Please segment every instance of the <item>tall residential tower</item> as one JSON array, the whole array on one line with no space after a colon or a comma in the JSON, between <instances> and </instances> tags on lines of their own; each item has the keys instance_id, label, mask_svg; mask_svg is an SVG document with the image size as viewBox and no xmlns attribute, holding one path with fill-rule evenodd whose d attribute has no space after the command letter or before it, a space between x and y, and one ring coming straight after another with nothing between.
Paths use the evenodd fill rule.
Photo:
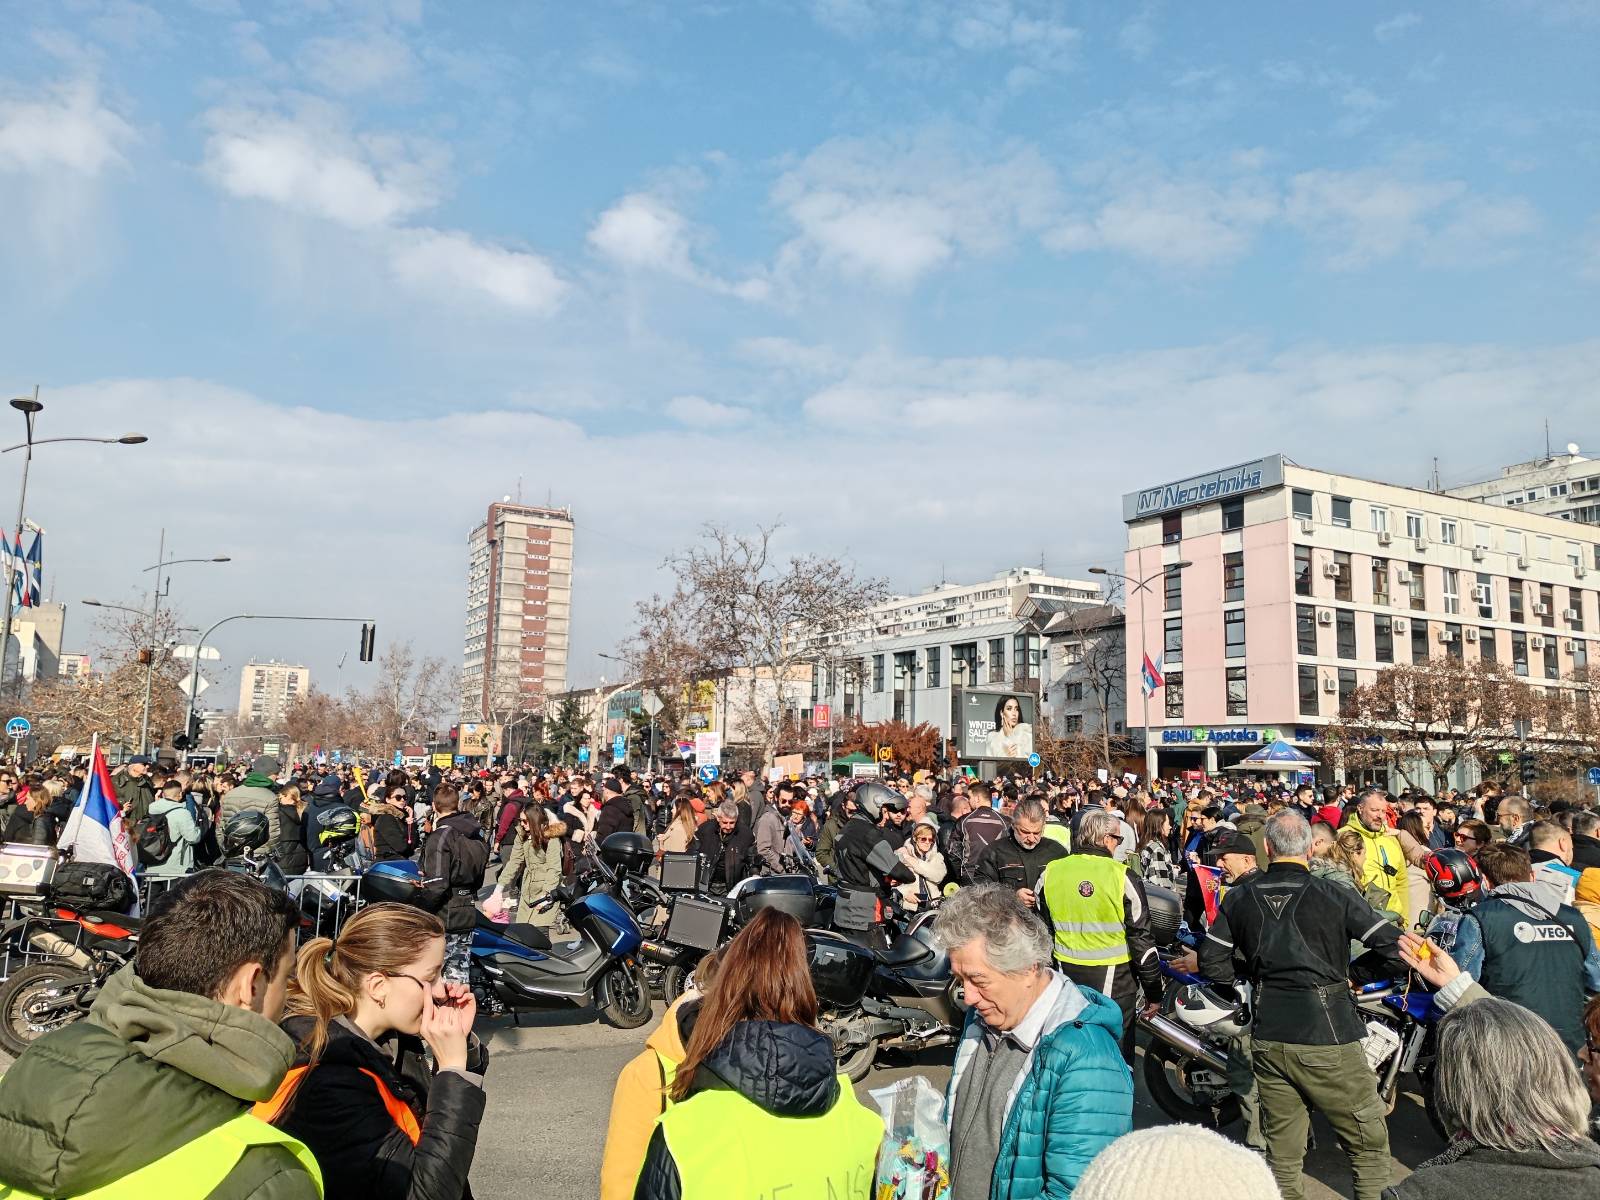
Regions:
<instances>
[{"instance_id":1,"label":"tall residential tower","mask_svg":"<svg viewBox=\"0 0 1600 1200\"><path fill-rule=\"evenodd\" d=\"M572 573L573 523L570 510L504 501L490 503L485 520L470 533L461 712L462 720L500 722L541 710L546 696L566 689Z\"/></svg>"}]
</instances>

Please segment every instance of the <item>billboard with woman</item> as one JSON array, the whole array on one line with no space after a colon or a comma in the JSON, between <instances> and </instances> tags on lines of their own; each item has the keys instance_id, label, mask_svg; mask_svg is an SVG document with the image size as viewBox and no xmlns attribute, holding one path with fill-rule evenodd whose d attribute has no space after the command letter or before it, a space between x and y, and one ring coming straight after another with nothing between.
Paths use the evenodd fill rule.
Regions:
<instances>
[{"instance_id":1,"label":"billboard with woman","mask_svg":"<svg viewBox=\"0 0 1600 1200\"><path fill-rule=\"evenodd\" d=\"M958 737L958 752L963 760L991 759L1008 760L1026 759L1034 751L1033 738L1036 707L1035 696L1023 693L968 690L962 693Z\"/></svg>"}]
</instances>

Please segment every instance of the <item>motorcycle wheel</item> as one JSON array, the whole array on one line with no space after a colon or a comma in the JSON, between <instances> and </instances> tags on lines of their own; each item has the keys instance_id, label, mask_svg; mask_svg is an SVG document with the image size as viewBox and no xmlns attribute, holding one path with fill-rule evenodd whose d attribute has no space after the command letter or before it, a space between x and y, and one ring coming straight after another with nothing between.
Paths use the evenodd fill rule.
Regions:
<instances>
[{"instance_id":1,"label":"motorcycle wheel","mask_svg":"<svg viewBox=\"0 0 1600 1200\"><path fill-rule=\"evenodd\" d=\"M837 1055L838 1072L845 1074L852 1083L858 1083L865 1079L871 1071L875 1061L877 1052L877 1043L875 1039L869 1041L863 1046L857 1047L841 1055Z\"/></svg>"},{"instance_id":2,"label":"motorcycle wheel","mask_svg":"<svg viewBox=\"0 0 1600 1200\"><path fill-rule=\"evenodd\" d=\"M1181 1081L1186 1081L1187 1064L1173 1047L1154 1039L1144 1050L1144 1080L1151 1097L1166 1115L1177 1121L1198 1124L1213 1129L1220 1129L1238 1120L1241 1116L1238 1098L1231 1094L1218 1106L1197 1103L1187 1089L1174 1082L1174 1077Z\"/></svg>"},{"instance_id":3,"label":"motorcycle wheel","mask_svg":"<svg viewBox=\"0 0 1600 1200\"><path fill-rule=\"evenodd\" d=\"M620 963L617 967L607 972L599 982L596 998L601 1017L618 1029L634 1029L650 1021L652 1013L650 990L642 968L637 964Z\"/></svg>"},{"instance_id":4,"label":"motorcycle wheel","mask_svg":"<svg viewBox=\"0 0 1600 1200\"><path fill-rule=\"evenodd\" d=\"M90 976L71 968L53 964L35 964L14 972L0 989L0 1049L14 1057L21 1055L33 1042L47 1033L75 1022L85 1015L86 1009L73 1002L67 1009L67 998L56 1000L50 993L64 991L79 992L93 984ZM61 1010L42 1023L30 1019L29 1008L41 1002L48 1002Z\"/></svg>"},{"instance_id":5,"label":"motorcycle wheel","mask_svg":"<svg viewBox=\"0 0 1600 1200\"><path fill-rule=\"evenodd\" d=\"M670 1005L685 991L692 968L681 963L673 963L665 968L662 974L661 991L665 1002Z\"/></svg>"}]
</instances>

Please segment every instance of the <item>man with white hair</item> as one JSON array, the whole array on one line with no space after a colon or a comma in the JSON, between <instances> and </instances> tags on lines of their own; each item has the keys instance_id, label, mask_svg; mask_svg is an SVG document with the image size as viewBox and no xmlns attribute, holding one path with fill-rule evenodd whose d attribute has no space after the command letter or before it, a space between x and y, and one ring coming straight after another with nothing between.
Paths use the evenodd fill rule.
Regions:
<instances>
[{"instance_id":1,"label":"man with white hair","mask_svg":"<svg viewBox=\"0 0 1600 1200\"><path fill-rule=\"evenodd\" d=\"M952 972L963 985L968 1012L946 1097L945 1116L950 1129L950 1192L958 1200L989 1200L994 1197L1063 1197L1069 1195L1089 1162L1106 1146L1132 1128L1132 1074L1117 1050L1122 1024L1118 1006L1099 993L1081 988L1051 969L1052 945L1050 933L1006 884L982 883L963 888L942 905L934 925L935 938L949 952Z\"/></svg>"},{"instance_id":2,"label":"man with white hair","mask_svg":"<svg viewBox=\"0 0 1600 1200\"><path fill-rule=\"evenodd\" d=\"M1307 862L1312 843L1310 826L1298 812L1288 808L1268 818L1263 831L1270 866L1230 888L1200 950L1199 970L1219 985L1234 983L1236 961L1245 965L1255 997L1251 1058L1259 1095L1260 1121L1269 1163L1285 1200L1304 1200L1302 1171L1311 1106L1325 1114L1351 1159L1357 1200L1379 1200L1390 1174L1387 1110L1360 1042L1367 1032L1348 985L1351 941L1393 954L1401 931L1373 910L1357 892L1309 873Z\"/></svg>"},{"instance_id":3,"label":"man with white hair","mask_svg":"<svg viewBox=\"0 0 1600 1200\"><path fill-rule=\"evenodd\" d=\"M1099 809L1084 813L1078 825L1074 852L1046 864L1038 889L1039 906L1054 934L1054 955L1058 968L1077 984L1095 989L1115 1001L1123 1013L1122 1052L1128 1063L1133 1062L1138 993L1142 985L1148 1007L1158 1003L1163 992L1158 953L1149 929L1148 906L1142 880L1114 856L1121 843L1122 820L1113 810Z\"/></svg>"}]
</instances>

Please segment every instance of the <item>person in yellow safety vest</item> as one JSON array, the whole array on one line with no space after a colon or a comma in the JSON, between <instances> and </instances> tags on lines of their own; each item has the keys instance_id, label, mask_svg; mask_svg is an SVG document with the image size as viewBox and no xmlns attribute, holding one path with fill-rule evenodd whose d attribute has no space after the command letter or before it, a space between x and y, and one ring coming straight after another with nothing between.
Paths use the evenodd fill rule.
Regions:
<instances>
[{"instance_id":1,"label":"person in yellow safety vest","mask_svg":"<svg viewBox=\"0 0 1600 1200\"><path fill-rule=\"evenodd\" d=\"M1139 988L1143 987L1147 1009L1159 1002L1162 988L1158 954L1149 929L1148 909L1142 880L1112 855L1122 844L1122 820L1114 811L1094 809L1083 814L1076 831L1077 852L1047 864L1039 887L1039 903L1047 924L1053 929L1056 966L1077 984L1095 989L1116 1002L1124 1015L1123 1058L1132 1063Z\"/></svg>"},{"instance_id":2,"label":"person in yellow safety vest","mask_svg":"<svg viewBox=\"0 0 1600 1200\"><path fill-rule=\"evenodd\" d=\"M1360 883L1364 890L1374 883L1388 895L1387 908L1399 915L1403 923L1408 917L1409 894L1408 865L1421 865L1431 852L1430 848L1403 831L1392 829L1388 822L1390 803L1385 792L1375 787L1363 791L1352 816L1345 823L1361 835L1366 851Z\"/></svg>"},{"instance_id":3,"label":"person in yellow safety vest","mask_svg":"<svg viewBox=\"0 0 1600 1200\"><path fill-rule=\"evenodd\" d=\"M107 981L88 1016L34 1042L0 1078L0 1198L72 1197L115 1200L320 1200L322 1178L309 1150L292 1137L249 1115L250 1105L272 1095L294 1059L293 1041L276 1027L289 983L300 914L292 898L244 875L212 869L179 880L156 900L143 924L136 960Z\"/></svg>"},{"instance_id":4,"label":"person in yellow safety vest","mask_svg":"<svg viewBox=\"0 0 1600 1200\"><path fill-rule=\"evenodd\" d=\"M804 930L794 917L771 909L761 911L723 950L716 983L704 1002L670 1088L670 1105L657 1121L634 1192L635 1200L708 1200L781 1196L788 1200L871 1200L884 1125L880 1117L858 1101L847 1078L837 1074L831 1040L817 1029L817 998L810 978Z\"/></svg>"},{"instance_id":5,"label":"person in yellow safety vest","mask_svg":"<svg viewBox=\"0 0 1600 1200\"><path fill-rule=\"evenodd\" d=\"M657 1120L668 1108L668 1093L707 994L716 976L719 952L711 952L694 965L693 986L670 1005L659 1024L648 1036L644 1050L622 1068L615 1086L601 1165L600 1200L630 1200Z\"/></svg>"}]
</instances>

